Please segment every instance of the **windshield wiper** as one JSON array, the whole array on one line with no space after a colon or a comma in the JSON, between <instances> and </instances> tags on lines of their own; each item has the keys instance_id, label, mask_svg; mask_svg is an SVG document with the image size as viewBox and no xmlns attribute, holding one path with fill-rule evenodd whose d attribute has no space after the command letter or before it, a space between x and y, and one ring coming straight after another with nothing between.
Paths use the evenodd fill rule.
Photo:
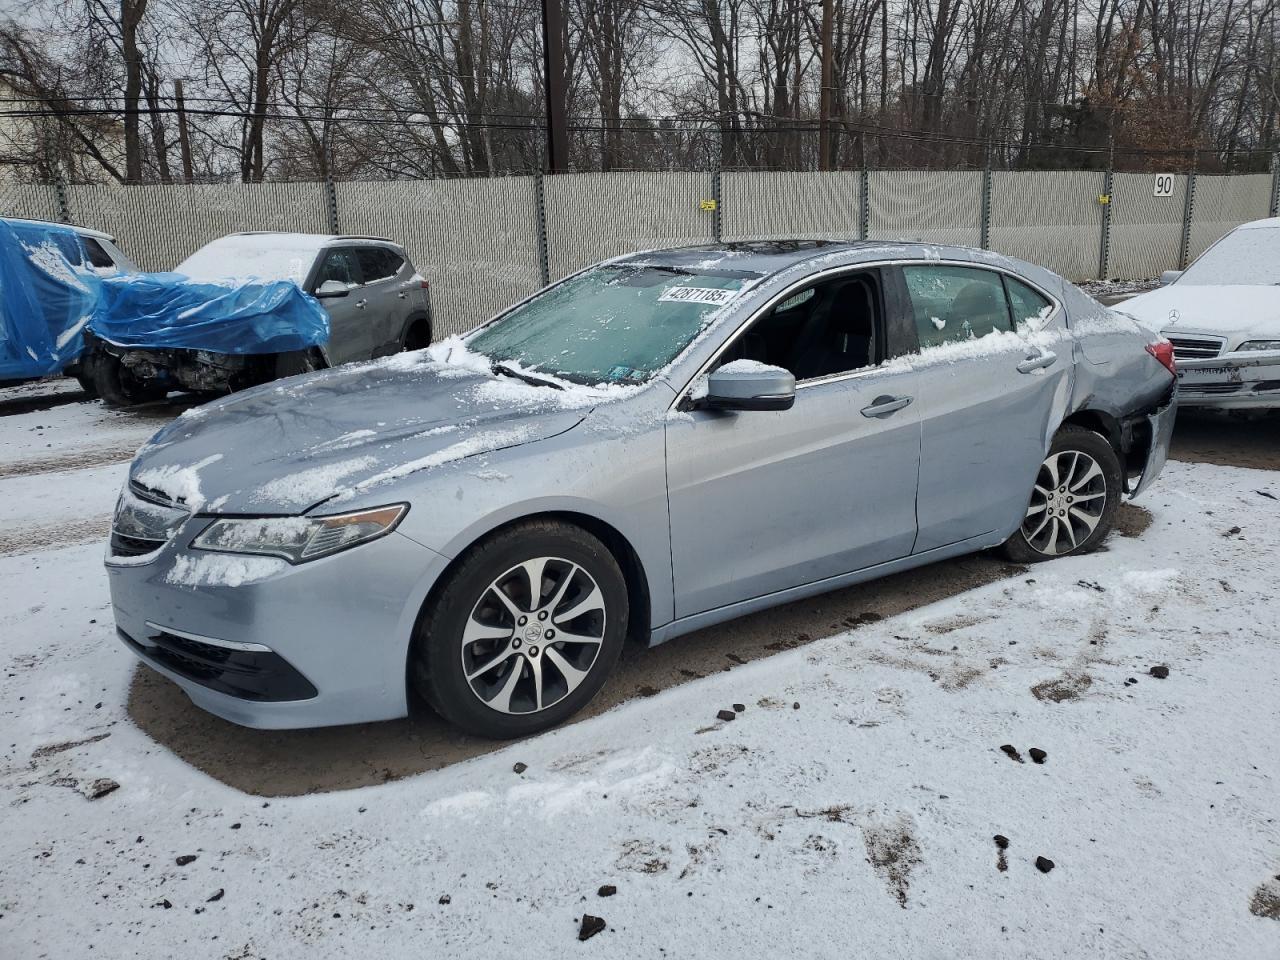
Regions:
<instances>
[{"instance_id":1,"label":"windshield wiper","mask_svg":"<svg viewBox=\"0 0 1280 960\"><path fill-rule=\"evenodd\" d=\"M564 386L552 380L538 377L517 370L499 361L495 361L490 364L490 369L492 373L517 379L531 385L548 387L558 390L565 390Z\"/></svg>"}]
</instances>

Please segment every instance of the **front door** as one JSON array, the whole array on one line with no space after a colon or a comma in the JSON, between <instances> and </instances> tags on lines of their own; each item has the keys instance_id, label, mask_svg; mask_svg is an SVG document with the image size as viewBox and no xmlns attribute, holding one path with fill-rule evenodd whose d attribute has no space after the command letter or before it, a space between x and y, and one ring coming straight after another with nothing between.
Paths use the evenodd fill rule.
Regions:
<instances>
[{"instance_id":1,"label":"front door","mask_svg":"<svg viewBox=\"0 0 1280 960\"><path fill-rule=\"evenodd\" d=\"M911 361L918 372L921 454L916 553L1005 530L1025 513L1035 479L1071 388L1072 352L1070 342L1052 335L1065 332L1062 309L1028 284L1000 272L970 266L930 263L900 267L913 309L922 353Z\"/></svg>"},{"instance_id":2,"label":"front door","mask_svg":"<svg viewBox=\"0 0 1280 960\"><path fill-rule=\"evenodd\" d=\"M861 271L814 284L782 300L737 337L718 361L749 359L790 369L797 377L796 402L790 410L719 412L699 408L670 418L666 427L669 501L676 618L683 617L861 569L909 554L916 531L914 512L919 450L916 375L909 367L875 367L884 354L883 294L878 271Z\"/></svg>"},{"instance_id":3,"label":"front door","mask_svg":"<svg viewBox=\"0 0 1280 960\"><path fill-rule=\"evenodd\" d=\"M328 297L321 301L330 316L330 336L325 348L326 357L331 365L369 358L373 347L367 298L361 285L362 277L358 260L354 249L347 247L334 247L326 251L314 284L317 288L326 281L335 280L347 286L349 293L344 297Z\"/></svg>"}]
</instances>

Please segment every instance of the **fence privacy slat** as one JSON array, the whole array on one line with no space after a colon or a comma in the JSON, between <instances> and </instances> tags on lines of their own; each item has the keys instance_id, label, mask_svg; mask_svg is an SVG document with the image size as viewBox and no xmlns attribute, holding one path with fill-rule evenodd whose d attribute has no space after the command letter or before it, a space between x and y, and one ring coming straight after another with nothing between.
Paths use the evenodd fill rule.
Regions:
<instances>
[{"instance_id":1,"label":"fence privacy slat","mask_svg":"<svg viewBox=\"0 0 1280 960\"><path fill-rule=\"evenodd\" d=\"M869 218L867 238L883 240L915 240L979 247L982 237L981 223L983 175L981 171L871 171L867 178Z\"/></svg>"},{"instance_id":2,"label":"fence privacy slat","mask_svg":"<svg viewBox=\"0 0 1280 960\"><path fill-rule=\"evenodd\" d=\"M1253 174L1229 176L1199 174L1196 178L1195 195L1192 210L1189 250L1189 256L1192 261L1222 235L1240 223L1268 217L1270 204L1271 176L1267 174Z\"/></svg>"},{"instance_id":3,"label":"fence privacy slat","mask_svg":"<svg viewBox=\"0 0 1280 960\"><path fill-rule=\"evenodd\" d=\"M714 223L713 211L701 209L701 201L712 199L712 177L710 173L662 172L635 172L627 173L587 173L550 176L545 179L547 241L550 277L553 281L595 261L632 250L712 242Z\"/></svg>"},{"instance_id":4,"label":"fence privacy slat","mask_svg":"<svg viewBox=\"0 0 1280 960\"><path fill-rule=\"evenodd\" d=\"M1090 278L1096 273L1099 260L1102 214L1099 199L1104 187L1105 178L1103 172L1059 171L993 172L992 185L990 241L992 250L1039 264L1072 279Z\"/></svg>"},{"instance_id":5,"label":"fence privacy slat","mask_svg":"<svg viewBox=\"0 0 1280 960\"><path fill-rule=\"evenodd\" d=\"M60 220L56 189L53 185L0 183L0 216L51 221Z\"/></svg>"},{"instance_id":6,"label":"fence privacy slat","mask_svg":"<svg viewBox=\"0 0 1280 960\"><path fill-rule=\"evenodd\" d=\"M859 239L859 174L856 170L834 172L731 172L722 175L723 239L727 241L753 239Z\"/></svg>"},{"instance_id":7,"label":"fence privacy slat","mask_svg":"<svg viewBox=\"0 0 1280 960\"><path fill-rule=\"evenodd\" d=\"M345 233L385 236L404 245L416 267L431 282L431 300L436 322L434 333L438 337L468 330L505 307L535 291L540 285L537 252L534 178L495 178L380 182L343 182L335 184L340 222Z\"/></svg>"},{"instance_id":8,"label":"fence privacy slat","mask_svg":"<svg viewBox=\"0 0 1280 960\"><path fill-rule=\"evenodd\" d=\"M1167 196L1155 197L1154 185L1155 177L1151 174L1118 173L1113 176L1109 270L1109 279L1129 279L1155 277L1165 270L1176 268L1179 260L1186 187L1186 177L1172 176L1172 193Z\"/></svg>"}]
</instances>

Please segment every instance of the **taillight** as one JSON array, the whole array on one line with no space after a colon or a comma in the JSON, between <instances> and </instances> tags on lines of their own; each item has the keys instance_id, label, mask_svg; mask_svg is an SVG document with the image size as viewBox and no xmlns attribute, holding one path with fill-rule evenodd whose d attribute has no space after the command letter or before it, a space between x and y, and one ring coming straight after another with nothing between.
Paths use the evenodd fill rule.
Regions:
<instances>
[{"instance_id":1,"label":"taillight","mask_svg":"<svg viewBox=\"0 0 1280 960\"><path fill-rule=\"evenodd\" d=\"M1161 340L1146 345L1146 350L1172 374L1176 377L1175 354L1173 345L1167 340Z\"/></svg>"},{"instance_id":2,"label":"taillight","mask_svg":"<svg viewBox=\"0 0 1280 960\"><path fill-rule=\"evenodd\" d=\"M424 290L429 290L430 286L429 282L427 280L423 279L420 284L420 288Z\"/></svg>"}]
</instances>

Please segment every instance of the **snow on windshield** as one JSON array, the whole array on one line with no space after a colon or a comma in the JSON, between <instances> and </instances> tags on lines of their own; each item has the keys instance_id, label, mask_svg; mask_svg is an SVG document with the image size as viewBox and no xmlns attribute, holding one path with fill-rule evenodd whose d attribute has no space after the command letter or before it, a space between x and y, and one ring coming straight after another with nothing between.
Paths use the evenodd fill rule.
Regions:
<instances>
[{"instance_id":1,"label":"snow on windshield","mask_svg":"<svg viewBox=\"0 0 1280 960\"><path fill-rule=\"evenodd\" d=\"M258 235L233 235L215 240L201 248L176 267L175 271L198 281L212 281L230 279L291 280L299 284L303 283L326 237L301 234L262 234Z\"/></svg>"},{"instance_id":2,"label":"snow on windshield","mask_svg":"<svg viewBox=\"0 0 1280 960\"><path fill-rule=\"evenodd\" d=\"M1209 286L1218 285L1280 285L1280 227L1240 228L1228 234L1215 244L1190 266L1175 283L1179 285Z\"/></svg>"},{"instance_id":3,"label":"snow on windshield","mask_svg":"<svg viewBox=\"0 0 1280 960\"><path fill-rule=\"evenodd\" d=\"M519 364L526 370L550 373L578 384L643 384L665 366L715 319L716 315L759 279L759 274L739 270L687 268L645 264L615 264L589 270L548 289L467 340L467 348L494 361Z\"/></svg>"}]
</instances>

